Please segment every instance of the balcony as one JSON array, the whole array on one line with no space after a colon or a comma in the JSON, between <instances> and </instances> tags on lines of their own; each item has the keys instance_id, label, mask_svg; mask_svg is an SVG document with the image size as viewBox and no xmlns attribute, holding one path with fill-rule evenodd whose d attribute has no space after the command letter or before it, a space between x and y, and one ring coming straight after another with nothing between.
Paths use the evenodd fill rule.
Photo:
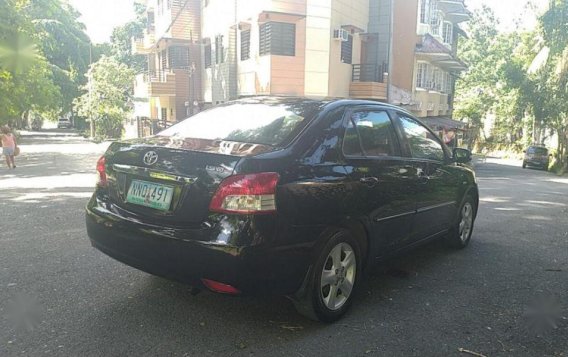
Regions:
<instances>
[{"instance_id":1,"label":"balcony","mask_svg":"<svg viewBox=\"0 0 568 357\"><path fill-rule=\"evenodd\" d=\"M155 41L155 37L154 33L146 30L144 32L143 38L132 38L132 53L136 55L144 55L152 53L154 51L154 47L156 43Z\"/></svg>"},{"instance_id":2,"label":"balcony","mask_svg":"<svg viewBox=\"0 0 568 357\"><path fill-rule=\"evenodd\" d=\"M358 99L387 100L387 91L388 65L384 63L380 65L376 64L352 64L352 80L350 84L350 97Z\"/></svg>"},{"instance_id":3,"label":"balcony","mask_svg":"<svg viewBox=\"0 0 568 357\"><path fill-rule=\"evenodd\" d=\"M146 73L139 74L136 78L135 96L144 96L145 93L149 97L176 96L176 87L175 74L169 70L162 70L160 71L150 71Z\"/></svg>"}]
</instances>

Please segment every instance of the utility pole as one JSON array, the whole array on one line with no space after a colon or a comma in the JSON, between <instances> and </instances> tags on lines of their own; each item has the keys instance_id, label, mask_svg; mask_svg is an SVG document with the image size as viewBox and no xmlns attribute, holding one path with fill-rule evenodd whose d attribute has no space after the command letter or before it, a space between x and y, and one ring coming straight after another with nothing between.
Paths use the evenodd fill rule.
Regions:
<instances>
[{"instance_id":1,"label":"utility pole","mask_svg":"<svg viewBox=\"0 0 568 357\"><path fill-rule=\"evenodd\" d=\"M92 112L93 107L92 98L92 47L92 43L90 43L89 56L89 73L88 80L89 102L89 110L90 132L90 137L93 138L95 137L95 125Z\"/></svg>"},{"instance_id":2,"label":"utility pole","mask_svg":"<svg viewBox=\"0 0 568 357\"><path fill-rule=\"evenodd\" d=\"M190 87L189 100L189 115L190 117L194 115L195 105L194 107L195 97L195 93L194 95L195 87L195 79L196 65L194 61L192 61L189 70Z\"/></svg>"}]
</instances>

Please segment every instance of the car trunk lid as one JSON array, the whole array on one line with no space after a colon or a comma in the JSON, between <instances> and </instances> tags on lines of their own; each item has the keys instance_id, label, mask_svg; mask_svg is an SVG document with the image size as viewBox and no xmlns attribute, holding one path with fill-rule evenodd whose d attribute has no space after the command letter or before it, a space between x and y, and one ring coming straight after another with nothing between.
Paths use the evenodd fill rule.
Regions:
<instances>
[{"instance_id":1,"label":"car trunk lid","mask_svg":"<svg viewBox=\"0 0 568 357\"><path fill-rule=\"evenodd\" d=\"M203 222L208 217L210 201L221 181L232 174L239 160L244 157L270 151L272 147L264 145L212 140L155 136L132 141L113 143L106 154L106 164L109 194L114 204L142 218L152 222L184 226Z\"/></svg>"}]
</instances>

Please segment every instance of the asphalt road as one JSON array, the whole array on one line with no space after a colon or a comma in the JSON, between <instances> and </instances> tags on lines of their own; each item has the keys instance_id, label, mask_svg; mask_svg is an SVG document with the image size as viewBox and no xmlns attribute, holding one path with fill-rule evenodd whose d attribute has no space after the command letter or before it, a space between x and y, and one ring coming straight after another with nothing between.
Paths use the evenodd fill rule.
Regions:
<instances>
[{"instance_id":1,"label":"asphalt road","mask_svg":"<svg viewBox=\"0 0 568 357\"><path fill-rule=\"evenodd\" d=\"M326 325L306 320L296 313L291 303L285 298L228 297L205 292L193 297L186 286L148 275L114 261L91 247L85 232L83 210L93 186L95 161L106 146L86 142L76 136L64 136L52 132L24 137L17 170L0 169L0 356L370 356L472 356L459 348L489 356L568 356L568 178L559 178L547 172L521 169L518 163L490 160L477 166L481 195L481 206L470 247L461 251L453 251L436 242L376 268L362 283L351 312L336 324Z\"/></svg>"}]
</instances>

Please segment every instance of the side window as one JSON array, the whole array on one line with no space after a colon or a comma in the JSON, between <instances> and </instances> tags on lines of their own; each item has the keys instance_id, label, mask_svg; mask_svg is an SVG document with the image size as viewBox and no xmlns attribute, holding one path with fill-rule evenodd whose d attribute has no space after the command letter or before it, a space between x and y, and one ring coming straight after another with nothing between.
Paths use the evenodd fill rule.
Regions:
<instances>
[{"instance_id":1,"label":"side window","mask_svg":"<svg viewBox=\"0 0 568 357\"><path fill-rule=\"evenodd\" d=\"M388 115L385 111L359 111L352 114L347 128L345 134L343 146L343 151L346 156L367 156L371 157L386 156L400 156L400 150L394 129L391 121Z\"/></svg>"},{"instance_id":2,"label":"side window","mask_svg":"<svg viewBox=\"0 0 568 357\"><path fill-rule=\"evenodd\" d=\"M403 126L403 129L410 146L412 157L424 159L443 161L445 156L443 147L439 141L428 129L414 119L399 114L399 117Z\"/></svg>"}]
</instances>

